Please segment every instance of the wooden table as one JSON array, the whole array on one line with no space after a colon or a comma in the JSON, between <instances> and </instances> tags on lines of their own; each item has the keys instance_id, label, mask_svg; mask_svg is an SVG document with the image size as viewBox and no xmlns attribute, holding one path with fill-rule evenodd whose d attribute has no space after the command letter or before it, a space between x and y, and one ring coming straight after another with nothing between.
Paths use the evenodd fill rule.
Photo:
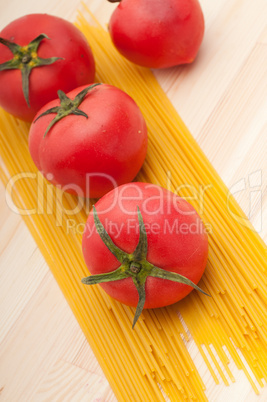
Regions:
<instances>
[{"instance_id":1,"label":"wooden table","mask_svg":"<svg viewBox=\"0 0 267 402\"><path fill-rule=\"evenodd\" d=\"M267 78L267 29L266 24L267 0L201 0L206 22L206 33L198 58L191 66L174 68L155 72L156 76L194 136L208 157L253 223L256 229L265 240L267 236L266 190ZM35 401L117 401L88 344L49 269L20 216L16 211L2 184L0 184L0 267L1 271L0 292L1 325L0 334L0 400L12 402ZM11 0L3 5L3 0L0 6L0 29L16 18L32 12L46 12L74 21L79 4L78 0L53 1ZM261 396L255 395L244 375L233 367L233 371L237 381L229 387L214 384L207 370L202 374L207 387L207 397L212 402L227 400L234 402L267 401L267 386L261 390ZM86 0L87 4L102 24L107 24L112 10L117 6L102 0Z\"/></svg>"}]
</instances>

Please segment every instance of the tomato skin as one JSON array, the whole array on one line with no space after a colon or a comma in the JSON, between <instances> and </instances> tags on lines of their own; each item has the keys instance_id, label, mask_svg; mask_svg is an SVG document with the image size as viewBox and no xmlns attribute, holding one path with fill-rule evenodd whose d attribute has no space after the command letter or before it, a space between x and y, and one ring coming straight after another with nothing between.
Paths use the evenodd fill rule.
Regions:
<instances>
[{"instance_id":1,"label":"tomato skin","mask_svg":"<svg viewBox=\"0 0 267 402\"><path fill-rule=\"evenodd\" d=\"M77 87L88 83L93 82L95 74L95 64L93 55L91 49L84 36L73 24L61 18L46 14L30 14L15 20L8 25L0 32L0 36L21 46L27 45L35 38L43 32L51 39L43 39L38 49L38 56L42 58L59 57L64 58L50 65L37 67L33 68L30 74L29 83L29 94L30 108L27 104L23 94L21 72L20 70L5 70L0 72L0 104L6 111L23 120L27 121L31 121L39 109L48 102L56 98L58 89L68 92ZM12 52L4 45L0 43L0 63L4 63L13 57Z\"/></svg>"},{"instance_id":2,"label":"tomato skin","mask_svg":"<svg viewBox=\"0 0 267 402\"><path fill-rule=\"evenodd\" d=\"M204 35L204 17L198 0L122 0L111 16L109 24L109 31L114 45L121 54L134 63L151 68L164 68L182 64L190 63L195 59Z\"/></svg>"},{"instance_id":3,"label":"tomato skin","mask_svg":"<svg viewBox=\"0 0 267 402\"><path fill-rule=\"evenodd\" d=\"M129 183L121 186L110 192L100 199L95 205L98 216L115 245L127 253L133 253L138 243L139 235L137 212L137 205L140 209L147 231L148 250L147 259L151 264L169 271L176 272L186 277L195 283L198 283L205 269L208 255L208 237L203 223L194 208L185 200L177 196L173 193L156 185L145 183ZM97 274L113 271L121 265L116 258L107 248L96 231L92 210L88 217L83 235L82 248L85 262L91 274ZM182 299L192 291L192 287L165 279L161 279L148 276L146 282L146 300L144 308L155 308L170 305ZM122 280L99 284L110 296L123 303L132 306L136 306L138 301L138 293L131 277ZM178 223L177 230L174 222Z\"/></svg>"},{"instance_id":4,"label":"tomato skin","mask_svg":"<svg viewBox=\"0 0 267 402\"><path fill-rule=\"evenodd\" d=\"M32 123L29 134L29 149L33 160L37 167L49 181L66 191L88 197L98 198L120 184L133 180L143 164L146 155L147 145L147 130L145 121L140 110L132 98L121 90L111 85L101 84L90 91L78 108L88 114L87 120L84 116L68 115L56 123L44 137L45 130L56 114L45 115ZM49 108L59 105L59 98L49 103L38 112L36 118ZM85 86L75 89L67 94L72 100ZM86 175L91 175L88 186Z\"/></svg>"}]
</instances>

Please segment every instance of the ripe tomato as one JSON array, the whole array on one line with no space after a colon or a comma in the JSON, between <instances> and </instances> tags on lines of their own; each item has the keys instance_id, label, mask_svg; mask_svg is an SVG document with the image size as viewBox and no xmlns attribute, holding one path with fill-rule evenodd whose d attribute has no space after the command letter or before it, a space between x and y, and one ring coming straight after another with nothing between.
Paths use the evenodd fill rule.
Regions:
<instances>
[{"instance_id":1,"label":"ripe tomato","mask_svg":"<svg viewBox=\"0 0 267 402\"><path fill-rule=\"evenodd\" d=\"M67 92L79 86L93 82L95 73L95 64L91 49L82 33L72 23L60 18L45 14L30 14L13 21L0 32L0 105L10 113L26 121L31 121L39 109L48 102L56 98L58 89Z\"/></svg>"},{"instance_id":2,"label":"ripe tomato","mask_svg":"<svg viewBox=\"0 0 267 402\"><path fill-rule=\"evenodd\" d=\"M84 231L82 243L82 249L86 265L92 275L82 280L86 284L94 284L99 283L108 294L119 301L128 305L137 307L134 324L138 318L143 308L155 308L170 305L180 300L190 293L194 287L200 290L195 284L199 282L206 266L208 254L208 239L203 222L195 210L188 202L169 191L153 184L143 183L129 183L121 186L113 190L100 199L95 205L95 210L90 212Z\"/></svg>"},{"instance_id":3,"label":"ripe tomato","mask_svg":"<svg viewBox=\"0 0 267 402\"><path fill-rule=\"evenodd\" d=\"M190 63L195 59L204 35L204 17L198 0L122 0L111 16L109 24L109 31L113 42L115 46L121 54L134 63L151 68L162 68L169 67L181 64ZM116 0L108 0L112 2L116 2Z\"/></svg>"},{"instance_id":4,"label":"ripe tomato","mask_svg":"<svg viewBox=\"0 0 267 402\"><path fill-rule=\"evenodd\" d=\"M36 120L32 123L29 134L29 149L34 162L47 179L64 190L82 196L98 198L118 185L133 180L143 164L146 155L147 145L147 130L145 121L138 106L131 97L121 90L113 86L105 84L95 84L88 87L84 86L77 88L66 95L59 90L60 98L50 102L40 110L36 116Z\"/></svg>"}]
</instances>

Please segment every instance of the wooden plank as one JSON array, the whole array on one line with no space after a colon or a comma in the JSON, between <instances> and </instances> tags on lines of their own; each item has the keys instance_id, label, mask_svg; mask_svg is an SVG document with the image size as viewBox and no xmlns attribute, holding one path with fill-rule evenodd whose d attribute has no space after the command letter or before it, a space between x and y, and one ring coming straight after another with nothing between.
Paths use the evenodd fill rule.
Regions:
<instances>
[{"instance_id":1,"label":"wooden plank","mask_svg":"<svg viewBox=\"0 0 267 402\"><path fill-rule=\"evenodd\" d=\"M50 370L35 394L30 400L33 402L49 402L55 400L76 400L82 402L86 402L89 400L99 400L112 401L112 394L108 383L106 379L100 376L69 363L63 360L58 360L53 366L51 370Z\"/></svg>"}]
</instances>

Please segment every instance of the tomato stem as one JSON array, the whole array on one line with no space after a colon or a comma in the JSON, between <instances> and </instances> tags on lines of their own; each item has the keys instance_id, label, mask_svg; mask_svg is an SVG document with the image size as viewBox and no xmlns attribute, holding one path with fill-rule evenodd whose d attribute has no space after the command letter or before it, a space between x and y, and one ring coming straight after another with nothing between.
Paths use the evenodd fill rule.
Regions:
<instances>
[{"instance_id":1,"label":"tomato stem","mask_svg":"<svg viewBox=\"0 0 267 402\"><path fill-rule=\"evenodd\" d=\"M128 275L120 269L122 268L120 266L117 270L102 274L96 275L92 275L86 278L83 278L82 281L83 284L87 284L88 285L106 282L120 280L128 277Z\"/></svg>"},{"instance_id":2,"label":"tomato stem","mask_svg":"<svg viewBox=\"0 0 267 402\"><path fill-rule=\"evenodd\" d=\"M88 92L92 90L92 89L97 86L102 84L97 83L89 86L84 89L79 93L76 96L73 100L68 97L63 91L59 90L58 92L58 96L60 100L60 106L53 107L47 110L41 114L35 119L33 123L34 123L40 118L51 113L55 113L57 115L52 120L48 126L44 134L44 138L46 136L51 127L55 125L58 121L67 116L71 114L82 116L88 118L87 114L77 107L81 104Z\"/></svg>"},{"instance_id":3,"label":"tomato stem","mask_svg":"<svg viewBox=\"0 0 267 402\"><path fill-rule=\"evenodd\" d=\"M184 284L190 286L208 296L210 296L199 287L187 278L175 272L167 271L152 264L147 260L147 235L142 215L138 206L137 209L139 226L139 240L136 248L133 253L129 254L125 252L116 246L105 229L98 216L95 206L93 206L93 212L94 220L97 231L103 242L114 256L121 262L120 267L113 271L96 275L91 275L82 279L82 283L88 285L103 283L104 282L115 281L131 277L137 290L139 298L133 322L132 329L134 327L143 310L146 298L145 285L147 277L150 276L168 280Z\"/></svg>"},{"instance_id":4,"label":"tomato stem","mask_svg":"<svg viewBox=\"0 0 267 402\"><path fill-rule=\"evenodd\" d=\"M139 273L142 267L141 264L140 264L136 262L132 262L130 265L130 269L132 273L133 272L135 274Z\"/></svg>"},{"instance_id":5,"label":"tomato stem","mask_svg":"<svg viewBox=\"0 0 267 402\"><path fill-rule=\"evenodd\" d=\"M13 53L14 57L6 62L0 64L0 71L12 69L20 69L22 77L22 88L25 100L26 100L28 107L30 107L29 96L29 82L30 74L33 68L52 64L58 60L62 60L62 57L53 57L44 59L37 56L37 51L40 44L43 39L51 39L45 34L41 34L33 40L26 46L21 46L4 38L0 37L0 43L9 48L12 53Z\"/></svg>"},{"instance_id":6,"label":"tomato stem","mask_svg":"<svg viewBox=\"0 0 267 402\"><path fill-rule=\"evenodd\" d=\"M132 329L134 329L134 327L143 310L145 302L146 297L145 286L145 281L143 282L139 282L138 279L138 275L137 277L133 277L133 281L135 285L138 292L139 298L132 326Z\"/></svg>"},{"instance_id":7,"label":"tomato stem","mask_svg":"<svg viewBox=\"0 0 267 402\"><path fill-rule=\"evenodd\" d=\"M190 280L187 278L177 273L167 271L158 267L154 266L151 272L150 271L150 276L163 279L167 279L176 282L185 284L190 286L208 296L211 296L205 292L199 287Z\"/></svg>"}]
</instances>

